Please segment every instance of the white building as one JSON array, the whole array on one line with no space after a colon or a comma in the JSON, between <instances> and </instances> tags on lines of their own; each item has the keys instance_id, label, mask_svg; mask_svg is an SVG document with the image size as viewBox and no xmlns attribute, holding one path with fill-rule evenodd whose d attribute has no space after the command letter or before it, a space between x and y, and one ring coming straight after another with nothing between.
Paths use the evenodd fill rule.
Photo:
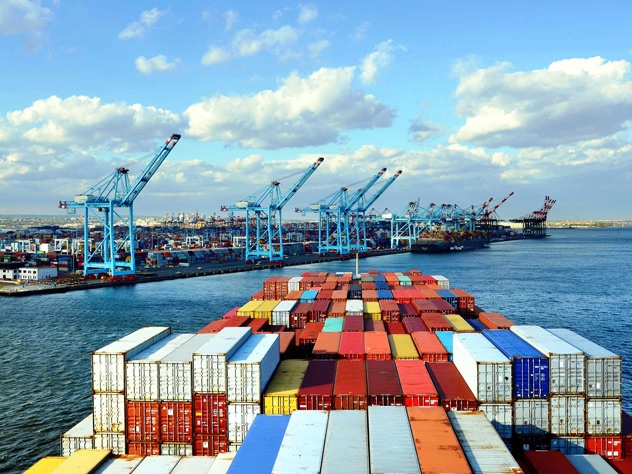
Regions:
<instances>
[{"instance_id":1,"label":"white building","mask_svg":"<svg viewBox=\"0 0 632 474\"><path fill-rule=\"evenodd\" d=\"M47 280L58 276L58 272L56 267L24 267L19 269L19 279L25 281L34 281Z\"/></svg>"},{"instance_id":2,"label":"white building","mask_svg":"<svg viewBox=\"0 0 632 474\"><path fill-rule=\"evenodd\" d=\"M0 268L0 280L17 280L19 275L19 269L15 268Z\"/></svg>"}]
</instances>

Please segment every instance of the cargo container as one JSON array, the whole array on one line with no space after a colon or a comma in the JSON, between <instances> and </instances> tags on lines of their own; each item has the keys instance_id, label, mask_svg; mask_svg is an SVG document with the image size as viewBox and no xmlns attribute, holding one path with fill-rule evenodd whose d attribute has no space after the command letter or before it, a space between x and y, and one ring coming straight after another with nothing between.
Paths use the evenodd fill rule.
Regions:
<instances>
[{"instance_id":1,"label":"cargo container","mask_svg":"<svg viewBox=\"0 0 632 474\"><path fill-rule=\"evenodd\" d=\"M180 455L166 455L167 453L162 456L146 457L134 471L137 474L170 474L180 460Z\"/></svg>"},{"instance_id":2,"label":"cargo container","mask_svg":"<svg viewBox=\"0 0 632 474\"><path fill-rule=\"evenodd\" d=\"M246 327L230 327L223 329L213 338L199 347L192 355L193 385L193 391L197 393L226 393L227 389L227 362L232 356L248 339L252 333L252 328Z\"/></svg>"},{"instance_id":3,"label":"cargo container","mask_svg":"<svg viewBox=\"0 0 632 474\"><path fill-rule=\"evenodd\" d=\"M367 332L386 332L385 326L383 321L365 320L364 323L364 331Z\"/></svg>"},{"instance_id":4,"label":"cargo container","mask_svg":"<svg viewBox=\"0 0 632 474\"><path fill-rule=\"evenodd\" d=\"M290 328L304 328L309 321L309 309L311 308L311 304L307 303L298 303L290 313Z\"/></svg>"},{"instance_id":5,"label":"cargo container","mask_svg":"<svg viewBox=\"0 0 632 474\"><path fill-rule=\"evenodd\" d=\"M280 363L264 394L264 413L267 415L288 415L298 408L297 395L307 369L308 361L304 360L285 360Z\"/></svg>"},{"instance_id":6,"label":"cargo container","mask_svg":"<svg viewBox=\"0 0 632 474\"><path fill-rule=\"evenodd\" d=\"M274 334L255 334L248 339L229 360L227 366L228 396L229 402L246 402L257 403L261 401L261 395L280 361L279 336Z\"/></svg>"},{"instance_id":7,"label":"cargo container","mask_svg":"<svg viewBox=\"0 0 632 474\"><path fill-rule=\"evenodd\" d=\"M436 334L440 334L441 333L421 332L414 332L411 336L417 350L421 359L421 360L429 362L449 362L449 354L448 352L441 343Z\"/></svg>"},{"instance_id":8,"label":"cargo container","mask_svg":"<svg viewBox=\"0 0 632 474\"><path fill-rule=\"evenodd\" d=\"M477 409L478 402L460 373L453 363L427 363L426 366L436 388L442 405L448 411L452 411L456 410L463 411L472 411Z\"/></svg>"},{"instance_id":9,"label":"cargo container","mask_svg":"<svg viewBox=\"0 0 632 474\"><path fill-rule=\"evenodd\" d=\"M293 413L288 424L272 470L272 474L295 474L299 472L314 473L320 472L328 421L328 413L324 411L311 410L309 411L298 411Z\"/></svg>"},{"instance_id":10,"label":"cargo container","mask_svg":"<svg viewBox=\"0 0 632 474\"><path fill-rule=\"evenodd\" d=\"M354 410L330 411L323 454L322 464L319 472L323 474L366 474L370 473L369 462L367 416L366 411Z\"/></svg>"},{"instance_id":11,"label":"cargo container","mask_svg":"<svg viewBox=\"0 0 632 474\"><path fill-rule=\"evenodd\" d=\"M478 409L484 413L501 438L508 440L512 438L513 434L513 408L511 404L507 403L480 403Z\"/></svg>"},{"instance_id":12,"label":"cargo container","mask_svg":"<svg viewBox=\"0 0 632 474\"><path fill-rule=\"evenodd\" d=\"M449 279L445 278L444 276L438 275L430 275L431 279L428 279L426 284L432 284L434 279L434 283L440 286L445 289L449 289L450 288L450 284Z\"/></svg>"},{"instance_id":13,"label":"cargo container","mask_svg":"<svg viewBox=\"0 0 632 474\"><path fill-rule=\"evenodd\" d=\"M127 440L135 442L156 442L160 441L160 433L161 429L160 422L160 402L152 402L126 401L126 426Z\"/></svg>"},{"instance_id":14,"label":"cargo container","mask_svg":"<svg viewBox=\"0 0 632 474\"><path fill-rule=\"evenodd\" d=\"M586 439L586 453L591 454L597 454L607 459L622 459L624 455L623 441L621 436L588 436Z\"/></svg>"},{"instance_id":15,"label":"cargo container","mask_svg":"<svg viewBox=\"0 0 632 474\"><path fill-rule=\"evenodd\" d=\"M420 314L423 321L429 330L433 332L446 331L453 331L452 325L445 319L441 313L435 312L425 312Z\"/></svg>"},{"instance_id":16,"label":"cargo container","mask_svg":"<svg viewBox=\"0 0 632 474\"><path fill-rule=\"evenodd\" d=\"M325 320L322 332L342 332L343 326L344 318L337 318L329 317Z\"/></svg>"},{"instance_id":17,"label":"cargo container","mask_svg":"<svg viewBox=\"0 0 632 474\"><path fill-rule=\"evenodd\" d=\"M237 316L254 317L254 314L258 307L264 304L264 301L250 301L238 309Z\"/></svg>"},{"instance_id":18,"label":"cargo container","mask_svg":"<svg viewBox=\"0 0 632 474\"><path fill-rule=\"evenodd\" d=\"M184 402L173 402L169 401L160 403L160 438L162 442L188 443L192 443L193 423L193 416L192 403Z\"/></svg>"},{"instance_id":19,"label":"cargo container","mask_svg":"<svg viewBox=\"0 0 632 474\"><path fill-rule=\"evenodd\" d=\"M67 460L65 457L59 457L47 456L42 458L25 471L23 474L49 474L53 472L57 468Z\"/></svg>"},{"instance_id":20,"label":"cargo container","mask_svg":"<svg viewBox=\"0 0 632 474\"><path fill-rule=\"evenodd\" d=\"M416 448L407 414L406 408L399 406L369 406L368 412L370 465L372 474L393 473L421 474Z\"/></svg>"},{"instance_id":21,"label":"cargo container","mask_svg":"<svg viewBox=\"0 0 632 474\"><path fill-rule=\"evenodd\" d=\"M301 290L300 289L300 283L302 279L302 277L291 277L289 281L288 282L288 292L297 291Z\"/></svg>"},{"instance_id":22,"label":"cargo container","mask_svg":"<svg viewBox=\"0 0 632 474\"><path fill-rule=\"evenodd\" d=\"M198 334L214 334L219 332L227 324L228 320L222 320L217 320L213 321L196 333Z\"/></svg>"},{"instance_id":23,"label":"cargo container","mask_svg":"<svg viewBox=\"0 0 632 474\"><path fill-rule=\"evenodd\" d=\"M110 449L114 455L124 455L126 452L126 442L124 433L114 432L96 432L94 436L94 449Z\"/></svg>"},{"instance_id":24,"label":"cargo container","mask_svg":"<svg viewBox=\"0 0 632 474\"><path fill-rule=\"evenodd\" d=\"M412 360L419 359L419 355L415 347L415 345L410 334L389 334L388 336L392 357L394 359L405 359Z\"/></svg>"},{"instance_id":25,"label":"cargo container","mask_svg":"<svg viewBox=\"0 0 632 474\"><path fill-rule=\"evenodd\" d=\"M560 436L568 436L583 435L585 432L585 412L586 406L584 398L579 396L551 396L550 401L551 433Z\"/></svg>"},{"instance_id":26,"label":"cargo container","mask_svg":"<svg viewBox=\"0 0 632 474\"><path fill-rule=\"evenodd\" d=\"M286 301L295 301L297 304L303 292L304 291L300 290L298 291L292 291L288 293L289 294L285 296L283 300Z\"/></svg>"},{"instance_id":27,"label":"cargo container","mask_svg":"<svg viewBox=\"0 0 632 474\"><path fill-rule=\"evenodd\" d=\"M458 298L451 290L447 289L443 289L439 290L436 290L437 294L454 309L457 310L459 309L458 300Z\"/></svg>"},{"instance_id":28,"label":"cargo container","mask_svg":"<svg viewBox=\"0 0 632 474\"><path fill-rule=\"evenodd\" d=\"M457 437L474 473L500 473L515 474L523 472L520 468L503 441L482 412L476 411L474 412L449 412L448 416Z\"/></svg>"},{"instance_id":29,"label":"cargo container","mask_svg":"<svg viewBox=\"0 0 632 474\"><path fill-rule=\"evenodd\" d=\"M556 450L561 452L566 455L581 454L585 454L585 438L581 437L564 437L560 436L551 438L551 450Z\"/></svg>"},{"instance_id":30,"label":"cargo container","mask_svg":"<svg viewBox=\"0 0 632 474\"><path fill-rule=\"evenodd\" d=\"M492 329L502 329L509 330L511 326L515 326L515 324L501 314L496 312L480 312L478 315L479 321L484 324L487 328Z\"/></svg>"},{"instance_id":31,"label":"cargo container","mask_svg":"<svg viewBox=\"0 0 632 474\"><path fill-rule=\"evenodd\" d=\"M567 455L566 457L580 474L615 474L618 472L612 467L601 456L595 455Z\"/></svg>"},{"instance_id":32,"label":"cargo container","mask_svg":"<svg viewBox=\"0 0 632 474\"><path fill-rule=\"evenodd\" d=\"M92 353L92 388L94 392L124 393L125 388L125 361L131 358L172 333L170 327L144 327Z\"/></svg>"},{"instance_id":33,"label":"cargo container","mask_svg":"<svg viewBox=\"0 0 632 474\"><path fill-rule=\"evenodd\" d=\"M621 357L568 329L550 329L549 331L578 349L584 352L586 359L586 396L592 398L618 398L622 396L622 364Z\"/></svg>"},{"instance_id":34,"label":"cargo container","mask_svg":"<svg viewBox=\"0 0 632 474\"><path fill-rule=\"evenodd\" d=\"M252 318L265 319L272 325L272 313L275 308L281 301L279 300L273 300L271 301L266 301L259 305L253 312Z\"/></svg>"},{"instance_id":35,"label":"cargo container","mask_svg":"<svg viewBox=\"0 0 632 474\"><path fill-rule=\"evenodd\" d=\"M362 293L362 300L365 302L376 302L378 301L378 297L377 292L374 287L376 285L372 284L373 288L371 289L367 288L363 288Z\"/></svg>"},{"instance_id":36,"label":"cargo container","mask_svg":"<svg viewBox=\"0 0 632 474\"><path fill-rule=\"evenodd\" d=\"M376 320L382 320L381 308L378 302L370 302L364 301L363 306L363 313L365 319Z\"/></svg>"},{"instance_id":37,"label":"cargo container","mask_svg":"<svg viewBox=\"0 0 632 474\"><path fill-rule=\"evenodd\" d=\"M366 364L368 403L369 407L375 405L388 406L403 405L403 396L394 361L390 360L368 360Z\"/></svg>"},{"instance_id":38,"label":"cargo container","mask_svg":"<svg viewBox=\"0 0 632 474\"><path fill-rule=\"evenodd\" d=\"M585 356L583 352L546 330L538 326L516 326L511 326L510 330L549 358L549 391L551 395L583 395L585 391Z\"/></svg>"},{"instance_id":39,"label":"cargo container","mask_svg":"<svg viewBox=\"0 0 632 474\"><path fill-rule=\"evenodd\" d=\"M439 300L432 300L431 303L436 307L435 311L439 312L444 315L450 314L454 314L456 313L456 309L450 304L446 301L442 299L437 299Z\"/></svg>"},{"instance_id":40,"label":"cargo container","mask_svg":"<svg viewBox=\"0 0 632 474\"><path fill-rule=\"evenodd\" d=\"M269 326L269 320L262 318L257 318L251 319L242 327L247 327L251 328L252 332L255 333L261 332L265 332Z\"/></svg>"},{"instance_id":41,"label":"cargo container","mask_svg":"<svg viewBox=\"0 0 632 474\"><path fill-rule=\"evenodd\" d=\"M93 474L127 474L133 471L144 459L140 457L124 457L122 458L111 458L106 460ZM29 471L26 471L25 474L34 474Z\"/></svg>"},{"instance_id":42,"label":"cargo container","mask_svg":"<svg viewBox=\"0 0 632 474\"><path fill-rule=\"evenodd\" d=\"M93 412L94 430L97 432L125 432L125 402L124 395L115 393L95 393L93 396Z\"/></svg>"},{"instance_id":43,"label":"cargo container","mask_svg":"<svg viewBox=\"0 0 632 474\"><path fill-rule=\"evenodd\" d=\"M194 420L194 431L199 434L204 434L227 435L227 398L225 394L194 394L193 398Z\"/></svg>"},{"instance_id":44,"label":"cargo container","mask_svg":"<svg viewBox=\"0 0 632 474\"><path fill-rule=\"evenodd\" d=\"M160 399L159 388L159 364L162 359L196 335L194 334L171 334L141 352L130 358L125 363L126 397L128 400L145 401L157 401Z\"/></svg>"},{"instance_id":45,"label":"cargo container","mask_svg":"<svg viewBox=\"0 0 632 474\"><path fill-rule=\"evenodd\" d=\"M512 361L513 373L514 395L515 399L534 398L547 398L549 394L549 359L514 333L506 330L485 330L481 333L507 357Z\"/></svg>"},{"instance_id":46,"label":"cargo container","mask_svg":"<svg viewBox=\"0 0 632 474\"><path fill-rule=\"evenodd\" d=\"M93 449L93 416L90 414L61 436L61 456L69 457L76 451L80 449Z\"/></svg>"},{"instance_id":47,"label":"cargo container","mask_svg":"<svg viewBox=\"0 0 632 474\"><path fill-rule=\"evenodd\" d=\"M364 328L364 321L362 316L354 315L347 315L344 319L343 328L343 332L363 332Z\"/></svg>"},{"instance_id":48,"label":"cargo container","mask_svg":"<svg viewBox=\"0 0 632 474\"><path fill-rule=\"evenodd\" d=\"M362 296L362 288L360 284L351 284L349 285L348 294L348 298L351 299L360 300L361 302Z\"/></svg>"},{"instance_id":49,"label":"cargo container","mask_svg":"<svg viewBox=\"0 0 632 474\"><path fill-rule=\"evenodd\" d=\"M461 289L453 289L449 290L458 298L458 311L462 316L473 317L475 310L475 299L472 295L465 291Z\"/></svg>"},{"instance_id":50,"label":"cargo container","mask_svg":"<svg viewBox=\"0 0 632 474\"><path fill-rule=\"evenodd\" d=\"M525 463L529 469L538 474L558 474L562 473L567 474L580 474L560 451L526 451L524 454L524 459Z\"/></svg>"},{"instance_id":51,"label":"cargo container","mask_svg":"<svg viewBox=\"0 0 632 474\"><path fill-rule=\"evenodd\" d=\"M474 328L461 316L457 314L445 314L444 317L452 327L455 332L474 332Z\"/></svg>"},{"instance_id":52,"label":"cargo container","mask_svg":"<svg viewBox=\"0 0 632 474\"><path fill-rule=\"evenodd\" d=\"M341 332L321 332L318 336L312 352L312 357L319 359L337 359L339 354L339 350L341 339ZM343 333L346 334L362 334L360 333Z\"/></svg>"},{"instance_id":53,"label":"cargo container","mask_svg":"<svg viewBox=\"0 0 632 474\"><path fill-rule=\"evenodd\" d=\"M467 460L445 412L441 407L433 408L421 408L416 406L407 408L407 412L420 466L422 473L437 474L443 473L462 474L471 474Z\"/></svg>"},{"instance_id":54,"label":"cargo container","mask_svg":"<svg viewBox=\"0 0 632 474\"><path fill-rule=\"evenodd\" d=\"M380 332L364 332L364 353L366 359L384 360L391 359L391 351L388 336L384 330ZM353 334L352 332L347 334Z\"/></svg>"},{"instance_id":55,"label":"cargo container","mask_svg":"<svg viewBox=\"0 0 632 474\"><path fill-rule=\"evenodd\" d=\"M619 435L622 431L622 404L621 400L607 399L588 399L586 402L586 433L589 435Z\"/></svg>"},{"instance_id":56,"label":"cargo container","mask_svg":"<svg viewBox=\"0 0 632 474\"><path fill-rule=\"evenodd\" d=\"M336 369L336 360L311 360L308 364L305 374L297 395L299 410L332 410L333 387L335 379Z\"/></svg>"},{"instance_id":57,"label":"cargo container","mask_svg":"<svg viewBox=\"0 0 632 474\"><path fill-rule=\"evenodd\" d=\"M332 292L332 302L337 302L346 303L347 297L347 292L343 290L336 290Z\"/></svg>"},{"instance_id":58,"label":"cargo container","mask_svg":"<svg viewBox=\"0 0 632 474\"><path fill-rule=\"evenodd\" d=\"M524 399L514 401L514 434L521 436L544 436L550 434L550 406L548 400Z\"/></svg>"},{"instance_id":59,"label":"cargo container","mask_svg":"<svg viewBox=\"0 0 632 474\"><path fill-rule=\"evenodd\" d=\"M311 304L310 308L309 313L310 322L324 323L326 318L330 302L326 300L318 300Z\"/></svg>"},{"instance_id":60,"label":"cargo container","mask_svg":"<svg viewBox=\"0 0 632 474\"><path fill-rule=\"evenodd\" d=\"M386 322L396 322L400 321L400 313L398 304L393 300L380 300L379 302L382 318Z\"/></svg>"},{"instance_id":61,"label":"cargo container","mask_svg":"<svg viewBox=\"0 0 632 474\"><path fill-rule=\"evenodd\" d=\"M425 298L421 299L412 299L411 304L416 310L418 315L422 315L425 313L438 313L437 307L433 303L433 302Z\"/></svg>"},{"instance_id":62,"label":"cargo container","mask_svg":"<svg viewBox=\"0 0 632 474\"><path fill-rule=\"evenodd\" d=\"M411 334L414 332L429 332L427 327L420 317L416 316L417 317L403 317L401 320L407 333Z\"/></svg>"},{"instance_id":63,"label":"cargo container","mask_svg":"<svg viewBox=\"0 0 632 474\"><path fill-rule=\"evenodd\" d=\"M312 290L308 290L304 291L299 300L300 303L313 303L318 295L318 291Z\"/></svg>"},{"instance_id":64,"label":"cargo container","mask_svg":"<svg viewBox=\"0 0 632 474\"><path fill-rule=\"evenodd\" d=\"M241 443L245 437L256 416L261 413L260 405L255 403L229 403L227 420L228 424L228 441L231 443Z\"/></svg>"},{"instance_id":65,"label":"cargo container","mask_svg":"<svg viewBox=\"0 0 632 474\"><path fill-rule=\"evenodd\" d=\"M333 393L335 410L366 410L367 406L367 389L365 361L339 360L337 363Z\"/></svg>"},{"instance_id":66,"label":"cargo container","mask_svg":"<svg viewBox=\"0 0 632 474\"><path fill-rule=\"evenodd\" d=\"M384 324L387 334L406 334L405 328L401 322L385 322Z\"/></svg>"},{"instance_id":67,"label":"cargo container","mask_svg":"<svg viewBox=\"0 0 632 474\"><path fill-rule=\"evenodd\" d=\"M344 318L346 310L346 300L342 301L344 302L333 302L329 308L328 319L331 318Z\"/></svg>"},{"instance_id":68,"label":"cargo container","mask_svg":"<svg viewBox=\"0 0 632 474\"><path fill-rule=\"evenodd\" d=\"M510 360L506 357L482 334L474 333L455 333L453 339L453 359L455 365L480 403L504 403L512 401L512 368Z\"/></svg>"},{"instance_id":69,"label":"cargo container","mask_svg":"<svg viewBox=\"0 0 632 474\"><path fill-rule=\"evenodd\" d=\"M411 297L408 291L404 289L400 289L398 290L392 289L394 290L391 290L394 300L399 304L410 303L411 299Z\"/></svg>"},{"instance_id":70,"label":"cargo container","mask_svg":"<svg viewBox=\"0 0 632 474\"><path fill-rule=\"evenodd\" d=\"M247 316L235 316L225 321L224 324L217 332L222 329L224 328L231 327L238 327L247 326L251 318Z\"/></svg>"},{"instance_id":71,"label":"cargo container","mask_svg":"<svg viewBox=\"0 0 632 474\"><path fill-rule=\"evenodd\" d=\"M340 335L340 342L338 352L340 358L355 360L361 360L365 358L365 351L364 332L341 332Z\"/></svg>"},{"instance_id":72,"label":"cargo container","mask_svg":"<svg viewBox=\"0 0 632 474\"><path fill-rule=\"evenodd\" d=\"M292 332L278 332L279 339L280 359L287 359L293 356L295 352L296 346L296 333Z\"/></svg>"},{"instance_id":73,"label":"cargo container","mask_svg":"<svg viewBox=\"0 0 632 474\"><path fill-rule=\"evenodd\" d=\"M377 291L377 295L380 301L381 300L394 300L393 295L391 291L387 289L379 289L375 291Z\"/></svg>"},{"instance_id":74,"label":"cargo container","mask_svg":"<svg viewBox=\"0 0 632 474\"><path fill-rule=\"evenodd\" d=\"M211 468L215 460L213 457L201 456L194 457L184 457L180 460L171 474L208 474L208 472Z\"/></svg>"},{"instance_id":75,"label":"cargo container","mask_svg":"<svg viewBox=\"0 0 632 474\"><path fill-rule=\"evenodd\" d=\"M272 325L283 325L290 326L291 322L290 318L290 314L297 304L297 301L287 300L285 301L281 301L272 311Z\"/></svg>"},{"instance_id":76,"label":"cargo container","mask_svg":"<svg viewBox=\"0 0 632 474\"><path fill-rule=\"evenodd\" d=\"M195 434L194 438L193 449L195 456L216 456L221 453L227 452L229 448L229 443L226 435ZM175 445L171 445L171 453L187 455L188 445Z\"/></svg>"},{"instance_id":77,"label":"cargo container","mask_svg":"<svg viewBox=\"0 0 632 474\"><path fill-rule=\"evenodd\" d=\"M412 304L408 303L404 303L406 304L398 304L399 314L400 314L400 318L411 317L418 317L419 313ZM410 294L410 289L409 292Z\"/></svg>"},{"instance_id":78,"label":"cargo container","mask_svg":"<svg viewBox=\"0 0 632 474\"><path fill-rule=\"evenodd\" d=\"M467 321L472 327L475 331L480 332L484 330L489 328L479 320L477 319L468 319Z\"/></svg>"},{"instance_id":79,"label":"cargo container","mask_svg":"<svg viewBox=\"0 0 632 474\"><path fill-rule=\"evenodd\" d=\"M260 416L256 417L239 450L235 455L233 460L227 472L231 474L269 474L273 467L290 419L289 416Z\"/></svg>"},{"instance_id":80,"label":"cargo container","mask_svg":"<svg viewBox=\"0 0 632 474\"><path fill-rule=\"evenodd\" d=\"M404 399L404 406L421 406L426 407L439 406L439 396L426 367L425 361L417 360L397 360L395 363Z\"/></svg>"},{"instance_id":81,"label":"cargo container","mask_svg":"<svg viewBox=\"0 0 632 474\"><path fill-rule=\"evenodd\" d=\"M298 340L300 350L304 356L309 357L312 353L312 351L319 335L324 327L324 323L319 323L311 322L306 325L304 329L301 333Z\"/></svg>"}]
</instances>

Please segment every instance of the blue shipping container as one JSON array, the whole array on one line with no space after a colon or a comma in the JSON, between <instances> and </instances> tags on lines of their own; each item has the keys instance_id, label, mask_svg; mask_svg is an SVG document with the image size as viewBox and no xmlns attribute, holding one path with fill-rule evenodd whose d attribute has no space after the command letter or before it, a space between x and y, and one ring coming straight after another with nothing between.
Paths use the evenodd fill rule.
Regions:
<instances>
[{"instance_id":1,"label":"blue shipping container","mask_svg":"<svg viewBox=\"0 0 632 474\"><path fill-rule=\"evenodd\" d=\"M388 288L388 284L384 281L377 281L376 279L375 284L376 290L387 290Z\"/></svg>"},{"instance_id":2,"label":"blue shipping container","mask_svg":"<svg viewBox=\"0 0 632 474\"><path fill-rule=\"evenodd\" d=\"M438 338L444 347L449 353L449 361L453 360L452 356L453 350L453 331L438 331L434 333Z\"/></svg>"},{"instance_id":3,"label":"blue shipping container","mask_svg":"<svg viewBox=\"0 0 632 474\"><path fill-rule=\"evenodd\" d=\"M299 300L300 303L310 303L314 302L318 294L318 291L314 290L308 290L303 292Z\"/></svg>"},{"instance_id":4,"label":"blue shipping container","mask_svg":"<svg viewBox=\"0 0 632 474\"><path fill-rule=\"evenodd\" d=\"M257 415L227 472L229 474L249 474L254 473L269 474L272 470L275 462L290 419L290 415Z\"/></svg>"},{"instance_id":5,"label":"blue shipping container","mask_svg":"<svg viewBox=\"0 0 632 474\"><path fill-rule=\"evenodd\" d=\"M378 282L386 282L385 277L380 275L381 276L375 275L373 277L373 281L377 283Z\"/></svg>"},{"instance_id":6,"label":"blue shipping container","mask_svg":"<svg viewBox=\"0 0 632 474\"><path fill-rule=\"evenodd\" d=\"M392 300L394 299L391 291L387 289L379 289L375 291L377 291L377 295L378 299L383 300Z\"/></svg>"},{"instance_id":7,"label":"blue shipping container","mask_svg":"<svg viewBox=\"0 0 632 474\"><path fill-rule=\"evenodd\" d=\"M511 331L503 330L488 330L482 332L505 356L512 360L514 384L514 397L523 399L536 398L543 399L549 396L549 359Z\"/></svg>"},{"instance_id":8,"label":"blue shipping container","mask_svg":"<svg viewBox=\"0 0 632 474\"><path fill-rule=\"evenodd\" d=\"M435 290L439 295L444 300L451 305L454 309L458 310L458 297L452 292L449 290L446 289L442 290Z\"/></svg>"},{"instance_id":9,"label":"blue shipping container","mask_svg":"<svg viewBox=\"0 0 632 474\"><path fill-rule=\"evenodd\" d=\"M489 329L488 327L483 324L480 320L476 319L466 319L467 323L471 325L475 330L476 331L481 331Z\"/></svg>"}]
</instances>

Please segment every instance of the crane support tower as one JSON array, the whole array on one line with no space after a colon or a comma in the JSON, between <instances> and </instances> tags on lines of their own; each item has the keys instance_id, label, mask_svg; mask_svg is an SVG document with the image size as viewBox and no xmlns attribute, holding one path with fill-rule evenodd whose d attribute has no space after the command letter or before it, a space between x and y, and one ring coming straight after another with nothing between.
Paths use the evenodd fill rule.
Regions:
<instances>
[{"instance_id":1,"label":"crane support tower","mask_svg":"<svg viewBox=\"0 0 632 474\"><path fill-rule=\"evenodd\" d=\"M280 187L280 180L273 181L267 186L231 206L222 206L221 211L246 211L246 263L268 257L269 263L282 262L284 258L283 247L282 218L282 209L323 162L325 158L321 157L303 172L298 172L284 178L286 179L297 174L302 175L286 194L282 194Z\"/></svg>"},{"instance_id":2,"label":"crane support tower","mask_svg":"<svg viewBox=\"0 0 632 474\"><path fill-rule=\"evenodd\" d=\"M556 200L552 199L548 196L546 196L543 206L539 209L529 214L516 219L511 219L511 222L523 223L523 238L542 238L547 236L546 231L547 229L546 224L548 213L556 202Z\"/></svg>"},{"instance_id":3,"label":"crane support tower","mask_svg":"<svg viewBox=\"0 0 632 474\"><path fill-rule=\"evenodd\" d=\"M84 192L75 196L74 201L60 201L59 207L73 214L78 209L82 210L84 218L84 259L83 268L84 274L107 273L113 277L136 274L135 257L133 214L133 204L135 200L181 138L180 134L173 134L157 152L143 171L134 181L130 182L129 169L120 167ZM102 238L90 237L89 218L95 217L103 226ZM120 240L115 237L115 224L126 231ZM119 259L121 251L129 248L129 261ZM123 217L122 209L127 209L127 216Z\"/></svg>"}]
</instances>

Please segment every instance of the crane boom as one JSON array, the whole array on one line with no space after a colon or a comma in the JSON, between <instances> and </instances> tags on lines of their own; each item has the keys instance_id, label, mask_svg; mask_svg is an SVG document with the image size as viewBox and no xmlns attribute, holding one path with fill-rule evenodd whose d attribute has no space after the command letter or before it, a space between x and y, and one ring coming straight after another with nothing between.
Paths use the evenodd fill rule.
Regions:
<instances>
[{"instance_id":1,"label":"crane boom","mask_svg":"<svg viewBox=\"0 0 632 474\"><path fill-rule=\"evenodd\" d=\"M364 212L373 205L373 204L390 186L401 174L403 170L400 170L392 176L368 201L359 207L359 211Z\"/></svg>"},{"instance_id":2,"label":"crane boom","mask_svg":"<svg viewBox=\"0 0 632 474\"><path fill-rule=\"evenodd\" d=\"M350 197L343 211L347 212L353 208L358 202L381 177L385 173L387 169L383 168L374 176L373 176L363 188L359 190Z\"/></svg>"},{"instance_id":3,"label":"crane boom","mask_svg":"<svg viewBox=\"0 0 632 474\"><path fill-rule=\"evenodd\" d=\"M316 170L325 159L321 157L309 167L301 177L286 194L282 197L277 205L276 204L277 209L282 209L287 203L296 193Z\"/></svg>"}]
</instances>

